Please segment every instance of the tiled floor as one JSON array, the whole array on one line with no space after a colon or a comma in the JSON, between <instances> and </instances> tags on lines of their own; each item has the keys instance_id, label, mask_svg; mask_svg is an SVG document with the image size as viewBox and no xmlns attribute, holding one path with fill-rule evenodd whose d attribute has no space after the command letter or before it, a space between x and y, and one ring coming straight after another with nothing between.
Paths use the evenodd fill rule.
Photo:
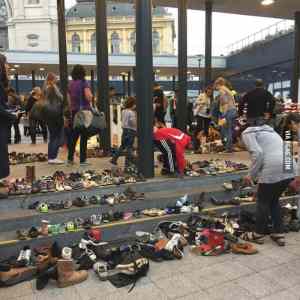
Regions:
<instances>
[{"instance_id":1,"label":"tiled floor","mask_svg":"<svg viewBox=\"0 0 300 300\"><path fill-rule=\"evenodd\" d=\"M147 277L140 280L132 292L128 293L129 287L117 289L108 282L100 282L92 270L87 281L76 286L63 289L57 289L54 281L44 290L39 292L35 291L35 282L25 283L10 288L0 289L0 297L4 300L46 300L50 299L61 300L125 300L129 299L154 300L174 299L187 300L227 300L249 300L253 299L274 300L300 300L300 251L295 250L300 248L300 234L292 233L287 236L287 246L283 248L278 247L268 240L265 245L258 246L259 252L256 256L241 256L230 254L217 257L201 257L193 255L186 249L183 260L160 263L151 263L150 270Z\"/></svg>"}]
</instances>

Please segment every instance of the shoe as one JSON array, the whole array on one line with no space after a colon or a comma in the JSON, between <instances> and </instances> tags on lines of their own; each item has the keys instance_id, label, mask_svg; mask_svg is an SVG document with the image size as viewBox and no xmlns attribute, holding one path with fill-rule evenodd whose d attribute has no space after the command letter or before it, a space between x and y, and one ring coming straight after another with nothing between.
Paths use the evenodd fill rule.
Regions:
<instances>
[{"instance_id":1,"label":"shoe","mask_svg":"<svg viewBox=\"0 0 300 300\"><path fill-rule=\"evenodd\" d=\"M48 229L49 225L49 221L45 220L42 220L41 230L40 231L41 235L46 236L48 236L49 232Z\"/></svg>"},{"instance_id":2,"label":"shoe","mask_svg":"<svg viewBox=\"0 0 300 300\"><path fill-rule=\"evenodd\" d=\"M18 265L21 264L23 268L24 267L29 265L31 260L31 251L29 247L24 247L23 250L21 250L19 255L17 259Z\"/></svg>"},{"instance_id":3,"label":"shoe","mask_svg":"<svg viewBox=\"0 0 300 300\"><path fill-rule=\"evenodd\" d=\"M48 205L45 203L40 203L37 208L38 211L42 213L48 213Z\"/></svg>"},{"instance_id":4,"label":"shoe","mask_svg":"<svg viewBox=\"0 0 300 300\"><path fill-rule=\"evenodd\" d=\"M39 236L39 232L37 228L35 227L31 227L28 233L28 236L31 238L37 238Z\"/></svg>"},{"instance_id":5,"label":"shoe","mask_svg":"<svg viewBox=\"0 0 300 300\"><path fill-rule=\"evenodd\" d=\"M84 281L88 278L88 274L87 271L81 270L83 271L75 271L74 266L73 260L69 260L61 259L57 261L57 267L58 277L57 284L59 288L62 288L74 285L80 283Z\"/></svg>"},{"instance_id":6,"label":"shoe","mask_svg":"<svg viewBox=\"0 0 300 300\"><path fill-rule=\"evenodd\" d=\"M112 160L111 158L109 162L112 164L117 166L118 165L117 160L112 158Z\"/></svg>"},{"instance_id":7,"label":"shoe","mask_svg":"<svg viewBox=\"0 0 300 300\"><path fill-rule=\"evenodd\" d=\"M40 271L37 277L36 284L36 289L39 290L43 290L47 285L50 279L56 280L56 282L58 278L57 267L56 265L52 266L51 266L43 271Z\"/></svg>"},{"instance_id":8,"label":"shoe","mask_svg":"<svg viewBox=\"0 0 300 300\"><path fill-rule=\"evenodd\" d=\"M92 164L87 161L83 161L85 162L80 162L80 166L83 167L89 166Z\"/></svg>"},{"instance_id":9,"label":"shoe","mask_svg":"<svg viewBox=\"0 0 300 300\"><path fill-rule=\"evenodd\" d=\"M48 162L48 164L53 165L60 165L64 164L64 161L57 159L49 159Z\"/></svg>"},{"instance_id":10,"label":"shoe","mask_svg":"<svg viewBox=\"0 0 300 300\"><path fill-rule=\"evenodd\" d=\"M257 254L258 252L258 251L252 244L248 243L236 243L231 246L232 253L239 254L250 255Z\"/></svg>"},{"instance_id":11,"label":"shoe","mask_svg":"<svg viewBox=\"0 0 300 300\"><path fill-rule=\"evenodd\" d=\"M29 281L33 279L36 273L36 267L33 267L29 266L31 267L11 268L9 271L5 272L0 272L0 285L3 286L12 286L25 281Z\"/></svg>"}]
</instances>

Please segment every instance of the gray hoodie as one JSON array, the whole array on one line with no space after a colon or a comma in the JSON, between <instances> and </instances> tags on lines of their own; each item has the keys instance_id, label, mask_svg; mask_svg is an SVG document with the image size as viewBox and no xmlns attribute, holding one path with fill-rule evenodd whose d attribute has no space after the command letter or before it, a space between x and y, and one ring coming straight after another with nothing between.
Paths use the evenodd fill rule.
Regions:
<instances>
[{"instance_id":1,"label":"gray hoodie","mask_svg":"<svg viewBox=\"0 0 300 300\"><path fill-rule=\"evenodd\" d=\"M249 175L253 178L257 178L260 183L265 183L269 184L278 182L295 177L296 166L295 161L291 158L291 168L289 171L285 166L288 159L283 157L286 155L284 149L285 144L284 144L282 139L274 130L274 129L267 125L256 127L250 127L245 130L242 135L242 139L246 147L250 154L252 163L250 168Z\"/></svg>"}]
</instances>

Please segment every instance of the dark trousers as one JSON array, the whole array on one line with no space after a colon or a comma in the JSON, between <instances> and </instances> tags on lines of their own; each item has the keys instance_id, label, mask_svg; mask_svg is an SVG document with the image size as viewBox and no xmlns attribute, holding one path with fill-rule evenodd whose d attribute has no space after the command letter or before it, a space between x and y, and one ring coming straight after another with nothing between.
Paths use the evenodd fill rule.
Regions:
<instances>
[{"instance_id":1,"label":"dark trousers","mask_svg":"<svg viewBox=\"0 0 300 300\"><path fill-rule=\"evenodd\" d=\"M48 127L49 133L48 153L48 159L51 160L56 159L58 154L59 149L63 144L64 135L64 131L63 126L51 125L49 123Z\"/></svg>"},{"instance_id":2,"label":"dark trousers","mask_svg":"<svg viewBox=\"0 0 300 300\"><path fill-rule=\"evenodd\" d=\"M87 148L88 134L83 131L79 131L75 129L69 129L68 134L68 161L73 161L74 159L74 155L77 141L80 136L80 163L82 163L86 161L87 155Z\"/></svg>"},{"instance_id":3,"label":"dark trousers","mask_svg":"<svg viewBox=\"0 0 300 300\"><path fill-rule=\"evenodd\" d=\"M126 162L133 162L133 150L134 140L136 135L136 131L130 129L124 128L123 131L122 136L121 145L117 151L113 154L113 159L114 159L116 163L117 161L120 156L122 152L126 150Z\"/></svg>"},{"instance_id":4,"label":"dark trousers","mask_svg":"<svg viewBox=\"0 0 300 300\"><path fill-rule=\"evenodd\" d=\"M32 119L29 119L30 134L32 143L35 144L36 142L37 127L38 129L40 127L44 142L47 141L47 128L45 122Z\"/></svg>"},{"instance_id":5,"label":"dark trousers","mask_svg":"<svg viewBox=\"0 0 300 300\"><path fill-rule=\"evenodd\" d=\"M273 225L273 233L283 233L282 219L281 210L279 199L281 195L287 188L292 179L286 180L271 184L259 184L257 193L256 208L256 233L264 235L268 233L268 225L269 217L270 215Z\"/></svg>"},{"instance_id":6,"label":"dark trousers","mask_svg":"<svg viewBox=\"0 0 300 300\"><path fill-rule=\"evenodd\" d=\"M171 173L175 173L177 171L176 160L176 152L175 145L171 142L167 140L163 140L157 141L155 140L154 142L156 146L161 152L163 155L164 160L163 163L163 168Z\"/></svg>"}]
</instances>

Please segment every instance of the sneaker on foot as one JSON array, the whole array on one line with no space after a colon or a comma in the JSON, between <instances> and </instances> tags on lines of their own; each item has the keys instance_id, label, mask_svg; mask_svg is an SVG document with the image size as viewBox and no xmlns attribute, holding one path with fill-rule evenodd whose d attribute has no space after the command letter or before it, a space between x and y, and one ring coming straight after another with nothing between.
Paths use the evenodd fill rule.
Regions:
<instances>
[{"instance_id":1,"label":"sneaker on foot","mask_svg":"<svg viewBox=\"0 0 300 300\"><path fill-rule=\"evenodd\" d=\"M48 162L48 164L61 165L65 163L61 160L57 159L49 159Z\"/></svg>"}]
</instances>

